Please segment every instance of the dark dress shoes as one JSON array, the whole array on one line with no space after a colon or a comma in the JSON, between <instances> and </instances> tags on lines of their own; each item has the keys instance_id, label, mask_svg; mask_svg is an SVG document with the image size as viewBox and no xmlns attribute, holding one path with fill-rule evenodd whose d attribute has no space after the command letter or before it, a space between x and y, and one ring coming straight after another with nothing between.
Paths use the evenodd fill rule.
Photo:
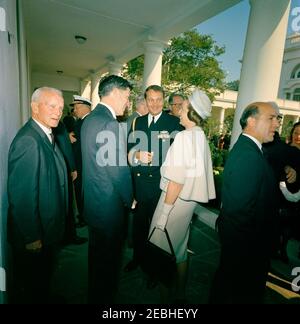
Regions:
<instances>
[{"instance_id":1,"label":"dark dress shoes","mask_svg":"<svg viewBox=\"0 0 300 324\"><path fill-rule=\"evenodd\" d=\"M138 265L138 262L134 260L132 260L125 266L124 271L126 272L130 272L136 269L137 269Z\"/></svg>"},{"instance_id":2,"label":"dark dress shoes","mask_svg":"<svg viewBox=\"0 0 300 324\"><path fill-rule=\"evenodd\" d=\"M80 245L85 243L89 240L87 238L78 236L76 236L69 239L65 239L63 242L63 245Z\"/></svg>"}]
</instances>

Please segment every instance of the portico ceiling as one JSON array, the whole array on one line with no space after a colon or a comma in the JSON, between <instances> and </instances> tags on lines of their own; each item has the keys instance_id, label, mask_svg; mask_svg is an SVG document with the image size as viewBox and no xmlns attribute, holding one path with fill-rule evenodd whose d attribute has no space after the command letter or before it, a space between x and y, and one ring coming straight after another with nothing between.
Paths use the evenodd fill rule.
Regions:
<instances>
[{"instance_id":1,"label":"portico ceiling","mask_svg":"<svg viewBox=\"0 0 300 324\"><path fill-rule=\"evenodd\" d=\"M166 42L171 38L195 26L213 16L240 2L242 0L26 0L22 2L25 20L25 28L31 67L31 71L52 74L56 74L56 70L62 70L65 76L72 76L82 79L94 72L107 72L109 59L123 63L143 53L143 43L150 39ZM86 44L79 45L74 39L74 35L81 35L87 38Z\"/></svg>"}]
</instances>

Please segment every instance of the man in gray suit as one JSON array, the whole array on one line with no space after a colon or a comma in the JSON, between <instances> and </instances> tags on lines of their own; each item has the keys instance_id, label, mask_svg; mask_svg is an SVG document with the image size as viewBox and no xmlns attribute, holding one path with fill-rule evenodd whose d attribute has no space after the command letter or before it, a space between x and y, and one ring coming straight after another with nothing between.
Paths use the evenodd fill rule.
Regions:
<instances>
[{"instance_id":1,"label":"man in gray suit","mask_svg":"<svg viewBox=\"0 0 300 324\"><path fill-rule=\"evenodd\" d=\"M243 112L240 122L243 131L230 153L225 166L223 178L221 211L217 223L221 246L220 262L212 288L211 303L227 303L231 304L242 303L263 303L264 293L272 247L276 233L278 221L276 215L276 191L278 186L273 171L266 158L261 145L272 141L278 124L278 115L270 103L262 102L256 102L249 105Z\"/></svg>"},{"instance_id":2,"label":"man in gray suit","mask_svg":"<svg viewBox=\"0 0 300 324\"><path fill-rule=\"evenodd\" d=\"M125 135L115 117L123 115L129 104L130 91L132 87L128 81L116 75L111 75L102 79L99 84L99 94L101 101L96 107L86 118L81 130L82 165L83 173L83 213L89 228L89 303L113 303L118 281L118 270L121 254L121 247L124 235L124 206L131 207L133 201L132 188L132 182L129 168L127 164L126 143Z\"/></svg>"},{"instance_id":3,"label":"man in gray suit","mask_svg":"<svg viewBox=\"0 0 300 324\"><path fill-rule=\"evenodd\" d=\"M12 302L19 303L49 303L49 289L53 266L56 247L62 238L64 231L64 222L68 206L67 179L66 167L63 156L54 142L52 132L52 127L57 127L62 114L64 104L62 93L56 89L43 87L38 89L33 93L31 102L32 118L19 130L10 147L8 161L8 199L9 203L8 220L8 239L12 246L13 258L13 281Z\"/></svg>"}]
</instances>

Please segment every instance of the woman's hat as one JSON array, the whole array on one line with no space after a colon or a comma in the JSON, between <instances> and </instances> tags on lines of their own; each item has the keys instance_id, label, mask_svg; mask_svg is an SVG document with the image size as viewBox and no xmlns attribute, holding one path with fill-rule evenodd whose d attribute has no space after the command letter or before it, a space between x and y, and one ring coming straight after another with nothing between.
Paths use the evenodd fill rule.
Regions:
<instances>
[{"instance_id":1,"label":"woman's hat","mask_svg":"<svg viewBox=\"0 0 300 324\"><path fill-rule=\"evenodd\" d=\"M211 102L209 98L206 94L206 93L201 90L197 89L195 89L192 93L188 98L188 99L192 106L195 111L199 114L202 119L206 119L211 116L211 112L212 108Z\"/></svg>"}]
</instances>

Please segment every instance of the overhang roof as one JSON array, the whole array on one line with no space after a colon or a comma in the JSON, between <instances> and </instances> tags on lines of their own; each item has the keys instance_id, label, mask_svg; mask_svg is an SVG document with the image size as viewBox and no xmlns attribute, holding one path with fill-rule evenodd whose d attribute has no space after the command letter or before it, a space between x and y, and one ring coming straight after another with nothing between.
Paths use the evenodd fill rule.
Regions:
<instances>
[{"instance_id":1,"label":"overhang roof","mask_svg":"<svg viewBox=\"0 0 300 324\"><path fill-rule=\"evenodd\" d=\"M66 76L71 76L83 79L90 74L96 72L102 73L108 71L108 60L114 60L121 63L125 63L129 60L143 53L143 43L150 39L166 42L171 38L195 26L213 16L240 2L240 0L97 0L22 0L24 10L26 35L31 67L31 71L51 74L55 74L57 70L62 70ZM84 36L88 39L85 44L79 45L74 38L75 34Z\"/></svg>"}]
</instances>

